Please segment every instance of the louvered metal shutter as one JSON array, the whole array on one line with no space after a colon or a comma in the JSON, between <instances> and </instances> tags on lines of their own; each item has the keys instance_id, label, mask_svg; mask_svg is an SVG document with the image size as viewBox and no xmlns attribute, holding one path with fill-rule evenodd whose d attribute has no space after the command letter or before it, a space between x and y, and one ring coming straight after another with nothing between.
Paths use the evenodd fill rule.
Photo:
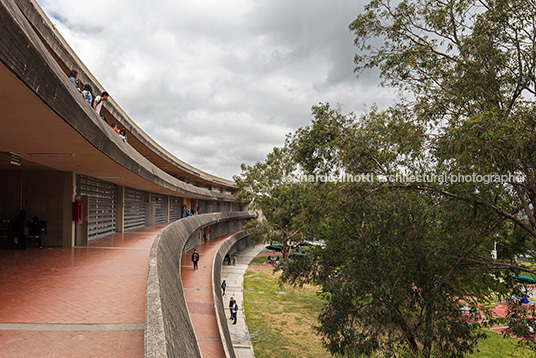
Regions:
<instances>
[{"instance_id":1,"label":"louvered metal shutter","mask_svg":"<svg viewBox=\"0 0 536 358\"><path fill-rule=\"evenodd\" d=\"M218 212L220 211L219 202L217 201L211 201L210 204L211 208L211 212Z\"/></svg>"},{"instance_id":2,"label":"louvered metal shutter","mask_svg":"<svg viewBox=\"0 0 536 358\"><path fill-rule=\"evenodd\" d=\"M124 229L125 231L145 226L145 204L147 196L146 192L126 187L124 195Z\"/></svg>"},{"instance_id":3,"label":"louvered metal shutter","mask_svg":"<svg viewBox=\"0 0 536 358\"><path fill-rule=\"evenodd\" d=\"M184 248L185 252L187 252L195 247L198 240L199 239L200 239L201 232L200 231L196 231L195 233L190 236L190 237L187 241Z\"/></svg>"},{"instance_id":4,"label":"louvered metal shutter","mask_svg":"<svg viewBox=\"0 0 536 358\"><path fill-rule=\"evenodd\" d=\"M88 240L93 240L98 238L116 233L117 196L117 185L90 177L78 175L78 185L79 195L88 195Z\"/></svg>"},{"instance_id":5,"label":"louvered metal shutter","mask_svg":"<svg viewBox=\"0 0 536 358\"><path fill-rule=\"evenodd\" d=\"M176 221L182 217L182 210L183 198L177 197L170 197L170 222Z\"/></svg>"},{"instance_id":6,"label":"louvered metal shutter","mask_svg":"<svg viewBox=\"0 0 536 358\"><path fill-rule=\"evenodd\" d=\"M231 211L231 202L221 202L221 210L219 211L223 212L227 212Z\"/></svg>"},{"instance_id":7,"label":"louvered metal shutter","mask_svg":"<svg viewBox=\"0 0 536 358\"><path fill-rule=\"evenodd\" d=\"M209 201L205 200L199 200L198 202L199 210L199 214L201 214L208 213L209 207Z\"/></svg>"},{"instance_id":8,"label":"louvered metal shutter","mask_svg":"<svg viewBox=\"0 0 536 358\"><path fill-rule=\"evenodd\" d=\"M241 209L240 205L235 202L233 202L232 205L232 211L234 212L241 211Z\"/></svg>"},{"instance_id":9,"label":"louvered metal shutter","mask_svg":"<svg viewBox=\"0 0 536 358\"><path fill-rule=\"evenodd\" d=\"M167 222L167 196L162 195L153 193L152 195L151 193L151 200L156 203L155 204L155 224L158 224Z\"/></svg>"}]
</instances>

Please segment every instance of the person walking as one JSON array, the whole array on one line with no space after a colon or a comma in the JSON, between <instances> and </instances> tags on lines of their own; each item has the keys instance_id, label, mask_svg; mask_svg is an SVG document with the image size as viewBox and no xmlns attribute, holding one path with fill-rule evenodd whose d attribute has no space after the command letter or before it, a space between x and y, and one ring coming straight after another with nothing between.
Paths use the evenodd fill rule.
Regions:
<instances>
[{"instance_id":1,"label":"person walking","mask_svg":"<svg viewBox=\"0 0 536 358\"><path fill-rule=\"evenodd\" d=\"M233 299L233 303L231 307L231 313L232 317L231 317L233 320L233 324L236 324L237 320L237 316L238 306L235 299L234 301Z\"/></svg>"},{"instance_id":2,"label":"person walking","mask_svg":"<svg viewBox=\"0 0 536 358\"><path fill-rule=\"evenodd\" d=\"M197 270L198 268L199 254L195 248L194 251L192 255L193 269L193 270Z\"/></svg>"},{"instance_id":3,"label":"person walking","mask_svg":"<svg viewBox=\"0 0 536 358\"><path fill-rule=\"evenodd\" d=\"M221 283L221 287L223 291L223 296L225 296L226 286L226 280L223 280L222 285Z\"/></svg>"}]
</instances>

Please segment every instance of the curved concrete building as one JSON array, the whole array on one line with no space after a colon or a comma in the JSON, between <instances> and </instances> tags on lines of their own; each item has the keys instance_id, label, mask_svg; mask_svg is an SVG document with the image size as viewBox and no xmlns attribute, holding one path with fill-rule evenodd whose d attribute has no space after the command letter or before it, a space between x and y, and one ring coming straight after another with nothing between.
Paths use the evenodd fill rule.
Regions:
<instances>
[{"instance_id":1,"label":"curved concrete building","mask_svg":"<svg viewBox=\"0 0 536 358\"><path fill-rule=\"evenodd\" d=\"M111 97L102 107L109 123L115 123L126 131L128 142L124 142L117 134L84 100L68 78L69 69L77 69L81 83L92 85L94 95L105 90L72 50L34 0L0 0L0 11L0 246L10 246L9 230L20 209L25 209L29 218L36 216L47 222L48 232L43 237L43 246L83 246L93 239L139 227L174 221L182 217L184 207L194 214L241 211L233 201L236 188L233 182L206 173L185 163L168 152L143 132ZM198 234L210 237L210 228Z\"/></svg>"}]
</instances>

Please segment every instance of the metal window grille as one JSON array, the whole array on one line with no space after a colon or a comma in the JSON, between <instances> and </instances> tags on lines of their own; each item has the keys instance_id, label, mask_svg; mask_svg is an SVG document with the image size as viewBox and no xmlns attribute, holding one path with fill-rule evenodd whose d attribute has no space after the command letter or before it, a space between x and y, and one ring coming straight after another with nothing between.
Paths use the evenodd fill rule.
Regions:
<instances>
[{"instance_id":1,"label":"metal window grille","mask_svg":"<svg viewBox=\"0 0 536 358\"><path fill-rule=\"evenodd\" d=\"M167 222L167 196L153 193L152 195L151 193L151 200L156 203L155 204L155 224L163 223Z\"/></svg>"},{"instance_id":2,"label":"metal window grille","mask_svg":"<svg viewBox=\"0 0 536 358\"><path fill-rule=\"evenodd\" d=\"M145 226L145 204L147 196L146 192L126 187L124 195L124 230L126 231Z\"/></svg>"},{"instance_id":3,"label":"metal window grille","mask_svg":"<svg viewBox=\"0 0 536 358\"><path fill-rule=\"evenodd\" d=\"M117 185L90 177L78 175L78 185L79 195L88 195L88 240L92 240L116 233L117 205Z\"/></svg>"},{"instance_id":4,"label":"metal window grille","mask_svg":"<svg viewBox=\"0 0 536 358\"><path fill-rule=\"evenodd\" d=\"M176 221L182 217L182 210L183 198L177 197L170 197L170 222Z\"/></svg>"}]
</instances>

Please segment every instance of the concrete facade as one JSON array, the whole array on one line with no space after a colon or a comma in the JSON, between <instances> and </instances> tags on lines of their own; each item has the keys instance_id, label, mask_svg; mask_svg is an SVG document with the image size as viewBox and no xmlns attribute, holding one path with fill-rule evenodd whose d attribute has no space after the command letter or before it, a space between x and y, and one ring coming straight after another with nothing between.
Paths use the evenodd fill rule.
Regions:
<instances>
[{"instance_id":1,"label":"concrete facade","mask_svg":"<svg viewBox=\"0 0 536 358\"><path fill-rule=\"evenodd\" d=\"M76 226L72 220L72 204L75 199L77 176L82 175L107 181L118 186L117 231L124 231L124 191L127 187L147 192L150 200L151 193L165 195L168 205L171 196L184 198L191 211L195 213L200 200L210 201L211 211L230 211L236 188L233 182L201 171L176 158L161 147L138 127L112 98L103 107L111 122L118 123L127 130L128 143L123 142L117 135L83 100L65 74L72 68L78 69L80 79L85 83L91 83L96 93L104 89L80 60L54 27L35 0L0 0L0 96L2 103L2 116L0 122L0 206L0 247L9 240L9 229L19 210L26 209L29 218L36 216L48 222L48 233L44 240L44 246L74 246ZM10 164L10 153L17 154L21 165ZM169 222L169 210L165 215Z\"/></svg>"}]
</instances>

